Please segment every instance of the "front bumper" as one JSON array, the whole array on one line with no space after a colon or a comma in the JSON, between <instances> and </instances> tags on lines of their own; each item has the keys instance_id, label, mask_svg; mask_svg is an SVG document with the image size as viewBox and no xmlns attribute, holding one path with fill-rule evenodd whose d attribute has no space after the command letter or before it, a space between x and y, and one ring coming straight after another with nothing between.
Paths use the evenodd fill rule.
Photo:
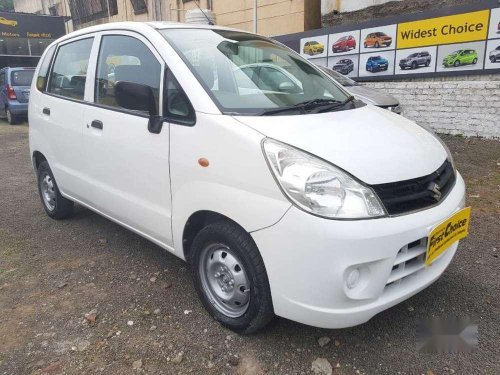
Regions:
<instances>
[{"instance_id":1,"label":"front bumper","mask_svg":"<svg viewBox=\"0 0 500 375\"><path fill-rule=\"evenodd\" d=\"M410 297L434 282L448 266L456 251L458 244L454 244L427 269L419 262L423 256L407 263L406 268L394 270L395 264L410 251L422 251L425 259L425 240L431 229L465 205L465 186L462 177L458 174L455 187L441 204L432 208L411 214L395 217L367 220L349 221L329 220L317 217L292 207L278 223L271 227L251 233L263 257L270 283L275 314L301 323L324 328L344 328L364 323L380 312ZM360 270L359 283L350 290L346 285L346 278L355 267ZM405 248L407 253L401 253Z\"/></svg>"}]
</instances>

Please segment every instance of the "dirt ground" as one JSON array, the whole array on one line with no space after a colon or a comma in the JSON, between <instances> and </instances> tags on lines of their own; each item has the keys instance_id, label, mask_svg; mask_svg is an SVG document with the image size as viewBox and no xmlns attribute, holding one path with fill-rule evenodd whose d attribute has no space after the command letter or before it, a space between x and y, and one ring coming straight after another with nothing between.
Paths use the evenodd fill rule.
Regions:
<instances>
[{"instance_id":1,"label":"dirt ground","mask_svg":"<svg viewBox=\"0 0 500 375\"><path fill-rule=\"evenodd\" d=\"M324 330L306 326L280 318L264 331L250 336L239 336L219 326L205 312L195 293L185 263L153 244L86 209L77 206L75 217L65 221L53 221L44 214L38 195L28 150L28 129L26 125L10 126L0 122L0 374L132 374L141 372L155 374L309 374L313 360L324 358L332 364L335 374L500 374L500 284L498 255L500 251L500 142L456 137L443 137L454 153L456 162L468 185L468 201L474 209L470 237L463 241L451 266L437 282L416 296L380 314L364 325L343 330ZM416 349L416 319L443 315L473 316L479 324L479 348L470 354L419 354ZM331 341L321 348L318 342L323 336Z\"/></svg>"}]
</instances>

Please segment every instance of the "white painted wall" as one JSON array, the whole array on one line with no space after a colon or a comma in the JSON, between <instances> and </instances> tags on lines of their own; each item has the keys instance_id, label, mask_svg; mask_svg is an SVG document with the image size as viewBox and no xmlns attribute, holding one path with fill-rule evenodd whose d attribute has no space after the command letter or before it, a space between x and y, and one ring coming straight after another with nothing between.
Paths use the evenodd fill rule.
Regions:
<instances>
[{"instance_id":1,"label":"white painted wall","mask_svg":"<svg viewBox=\"0 0 500 375\"><path fill-rule=\"evenodd\" d=\"M403 108L403 115L423 125L427 125L440 133L468 136L476 136L500 140L500 74L494 75L445 77L439 78L423 78L400 81L370 82L365 84L371 87L391 94L398 98Z\"/></svg>"},{"instance_id":2,"label":"white painted wall","mask_svg":"<svg viewBox=\"0 0 500 375\"><path fill-rule=\"evenodd\" d=\"M363 9L370 6L378 5L392 1L403 1L401 0L322 0L322 15L330 13L333 11L337 11L341 13L345 12L349 12L358 10Z\"/></svg>"}]
</instances>

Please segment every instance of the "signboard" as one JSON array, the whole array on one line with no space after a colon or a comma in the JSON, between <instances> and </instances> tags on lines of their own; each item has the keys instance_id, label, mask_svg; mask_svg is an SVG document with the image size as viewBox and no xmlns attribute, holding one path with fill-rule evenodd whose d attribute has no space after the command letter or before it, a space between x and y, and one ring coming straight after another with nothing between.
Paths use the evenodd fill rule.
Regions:
<instances>
[{"instance_id":1,"label":"signboard","mask_svg":"<svg viewBox=\"0 0 500 375\"><path fill-rule=\"evenodd\" d=\"M347 76L360 80L374 80L417 77L423 76L500 73L500 8L497 0L483 0L470 5L443 9L435 11L404 15L350 26L334 27L275 37L275 39L287 45L312 62L331 68Z\"/></svg>"},{"instance_id":2,"label":"signboard","mask_svg":"<svg viewBox=\"0 0 500 375\"><path fill-rule=\"evenodd\" d=\"M13 38L33 38L56 39L66 34L65 30L64 19L63 17L48 16L9 12L0 12L0 35L3 39L4 37Z\"/></svg>"}]
</instances>

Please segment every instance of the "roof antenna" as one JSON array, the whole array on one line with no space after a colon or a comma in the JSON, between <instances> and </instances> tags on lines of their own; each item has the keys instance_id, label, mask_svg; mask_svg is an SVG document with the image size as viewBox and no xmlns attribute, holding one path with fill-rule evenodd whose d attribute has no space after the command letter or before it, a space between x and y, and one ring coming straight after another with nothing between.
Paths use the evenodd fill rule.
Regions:
<instances>
[{"instance_id":1,"label":"roof antenna","mask_svg":"<svg viewBox=\"0 0 500 375\"><path fill-rule=\"evenodd\" d=\"M214 26L214 23L213 22L200 7L196 0L194 2L195 4L198 8L203 14L207 20L208 21L208 25L213 26Z\"/></svg>"}]
</instances>

